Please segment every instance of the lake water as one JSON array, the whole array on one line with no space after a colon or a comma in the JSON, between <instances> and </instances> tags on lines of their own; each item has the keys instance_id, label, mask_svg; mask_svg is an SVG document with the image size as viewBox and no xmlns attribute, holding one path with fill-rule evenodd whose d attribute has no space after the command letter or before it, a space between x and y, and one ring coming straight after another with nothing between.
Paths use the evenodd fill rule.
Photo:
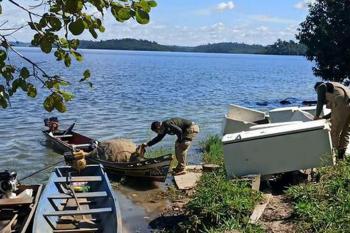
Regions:
<instances>
[{"instance_id":1,"label":"lake water","mask_svg":"<svg viewBox=\"0 0 350 233\"><path fill-rule=\"evenodd\" d=\"M64 126L76 122L76 130L96 139L122 137L131 139L138 143L144 142L155 136L149 128L152 121L177 116L187 118L199 124L202 132L194 142L195 146L209 134L220 134L223 116L227 110L227 105L231 103L259 109L278 107L280 100L290 97L295 98L295 104L299 104L303 100L314 100L316 96L313 90L313 85L317 79L312 75L312 64L302 57L287 56L244 55L186 53L83 50L85 58L84 63L74 63L70 69L65 69L63 65L55 61L53 56L43 54L35 48L22 48L21 52L43 66L48 72L61 74L73 82L80 79L85 68L90 68L92 75L93 89L89 89L87 85L74 86L72 90L77 97L68 106L69 111L63 114L45 112L42 107L42 95L34 100L19 92L12 100L12 106L5 110L0 109L0 169L13 168L17 170L20 177L28 174L47 165L57 161L62 157L46 147L42 133L44 117L57 116ZM175 139L168 135L157 147L172 147ZM41 182L47 180L48 172L36 176L28 182ZM260 107L255 103L268 101L268 106ZM190 152L190 162L198 162L198 157L192 156ZM18 62L14 57L13 62Z\"/></svg>"}]
</instances>

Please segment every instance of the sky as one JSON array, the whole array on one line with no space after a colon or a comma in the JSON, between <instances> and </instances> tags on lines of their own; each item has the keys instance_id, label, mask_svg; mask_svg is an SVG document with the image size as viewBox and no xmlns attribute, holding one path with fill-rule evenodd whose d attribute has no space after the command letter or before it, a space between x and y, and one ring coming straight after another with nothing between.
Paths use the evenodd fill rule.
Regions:
<instances>
[{"instance_id":1,"label":"sky","mask_svg":"<svg viewBox=\"0 0 350 233\"><path fill-rule=\"evenodd\" d=\"M103 21L106 28L106 32L99 35L98 40L128 38L143 39L155 41L161 44L171 45L192 46L203 44L223 42L240 42L250 44L260 44L265 45L274 43L277 39L290 40L295 40L295 36L298 26L305 18L308 12L307 6L307 2L313 0L195 0L157 0L158 6L152 9L150 23L146 25L138 25L135 21L130 21L122 23L117 22L109 12L105 15ZM28 14L12 5L6 1L2 2L3 13L0 17L0 23L8 21L3 27L10 27L25 24L28 20ZM30 29L23 29L15 34L10 40L29 42L33 34ZM26 6L41 2L37 0L16 0ZM88 33L85 33L79 38L93 40L92 36Z\"/></svg>"}]
</instances>

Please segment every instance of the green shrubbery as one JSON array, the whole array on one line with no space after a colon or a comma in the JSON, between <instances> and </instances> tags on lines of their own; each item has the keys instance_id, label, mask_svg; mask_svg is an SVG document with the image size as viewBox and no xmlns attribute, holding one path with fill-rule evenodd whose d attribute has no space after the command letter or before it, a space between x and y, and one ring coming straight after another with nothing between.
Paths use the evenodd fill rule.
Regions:
<instances>
[{"instance_id":1,"label":"green shrubbery","mask_svg":"<svg viewBox=\"0 0 350 233\"><path fill-rule=\"evenodd\" d=\"M291 197L294 203L296 216L296 222L299 232L350 232L350 160L348 160L337 164L336 166L323 168L319 170L318 175L320 179L318 183L309 183L291 187L287 190L287 195Z\"/></svg>"},{"instance_id":2,"label":"green shrubbery","mask_svg":"<svg viewBox=\"0 0 350 233\"><path fill-rule=\"evenodd\" d=\"M184 232L223 232L229 230L241 230L245 232L263 232L260 228L256 226L248 224L249 217L256 204L261 198L260 193L253 191L247 181L229 180L226 177L225 171L223 167L223 150L221 141L219 136L211 136L201 144L203 152L203 160L207 163L213 163L221 166L218 171L209 173L204 173L196 189L196 191L189 202L186 206L186 212L189 216L189 220L180 224L180 229Z\"/></svg>"}]
</instances>

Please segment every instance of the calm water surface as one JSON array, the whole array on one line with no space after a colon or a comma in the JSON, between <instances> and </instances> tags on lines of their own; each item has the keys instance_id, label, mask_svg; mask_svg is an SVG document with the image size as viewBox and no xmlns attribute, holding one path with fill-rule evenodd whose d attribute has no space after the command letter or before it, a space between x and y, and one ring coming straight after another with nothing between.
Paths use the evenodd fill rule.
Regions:
<instances>
[{"instance_id":1,"label":"calm water surface","mask_svg":"<svg viewBox=\"0 0 350 233\"><path fill-rule=\"evenodd\" d=\"M43 97L33 100L19 92L12 100L12 106L5 110L0 110L0 169L11 168L16 169L21 177L58 160L62 157L46 147L42 133L44 117L57 116L64 126L76 121L76 130L96 139L123 137L132 139L138 144L150 139L153 135L149 128L151 122L177 116L191 119L200 125L201 132L194 144L196 145L209 134L220 133L222 120L227 108L230 103L261 109L256 103L268 101L269 105L264 109L279 106L279 101L288 97L294 97L297 104L306 99L315 99L313 85L316 80L311 71L312 64L302 57L290 56L243 55L151 52L111 51L97 50L82 50L86 60L82 63L75 64L68 70L54 60L53 56L44 54L33 48L22 48L21 52L35 61L40 62L49 72L62 74L74 83L80 79L84 69L88 68L92 71L93 90L83 85L75 86L72 90L77 97L68 105L69 111L63 114L45 112L42 107ZM138 210L134 211L133 201L129 194L133 192L132 188L124 187L120 194L123 204L123 210L128 218L140 218L138 226L127 226L133 232L147 224L147 215L158 210L140 205ZM32 178L27 182L43 182L49 176L47 171ZM156 147L173 145L175 139L169 136ZM193 164L199 161L199 157L193 156L189 159ZM149 195L158 187L152 187L145 195ZM144 191L132 195L143 195ZM14 62L19 62L13 57Z\"/></svg>"}]
</instances>

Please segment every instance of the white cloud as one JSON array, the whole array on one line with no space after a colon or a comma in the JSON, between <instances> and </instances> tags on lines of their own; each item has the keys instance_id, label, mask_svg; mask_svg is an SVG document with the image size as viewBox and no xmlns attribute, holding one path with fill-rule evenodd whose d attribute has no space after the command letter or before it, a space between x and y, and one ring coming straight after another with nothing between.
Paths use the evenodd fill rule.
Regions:
<instances>
[{"instance_id":1,"label":"white cloud","mask_svg":"<svg viewBox=\"0 0 350 233\"><path fill-rule=\"evenodd\" d=\"M220 11L231 10L235 7L235 4L231 1L227 2L223 2L219 3L216 7L216 10Z\"/></svg>"},{"instance_id":2,"label":"white cloud","mask_svg":"<svg viewBox=\"0 0 350 233\"><path fill-rule=\"evenodd\" d=\"M253 20L261 22L275 23L280 24L284 24L299 23L296 20L285 18L276 17L267 15L252 15L249 17Z\"/></svg>"},{"instance_id":3,"label":"white cloud","mask_svg":"<svg viewBox=\"0 0 350 233\"><path fill-rule=\"evenodd\" d=\"M312 4L311 5L316 3L316 0L305 0L303 1L297 2L294 6L294 8L302 10L304 10L308 8L308 5Z\"/></svg>"}]
</instances>

